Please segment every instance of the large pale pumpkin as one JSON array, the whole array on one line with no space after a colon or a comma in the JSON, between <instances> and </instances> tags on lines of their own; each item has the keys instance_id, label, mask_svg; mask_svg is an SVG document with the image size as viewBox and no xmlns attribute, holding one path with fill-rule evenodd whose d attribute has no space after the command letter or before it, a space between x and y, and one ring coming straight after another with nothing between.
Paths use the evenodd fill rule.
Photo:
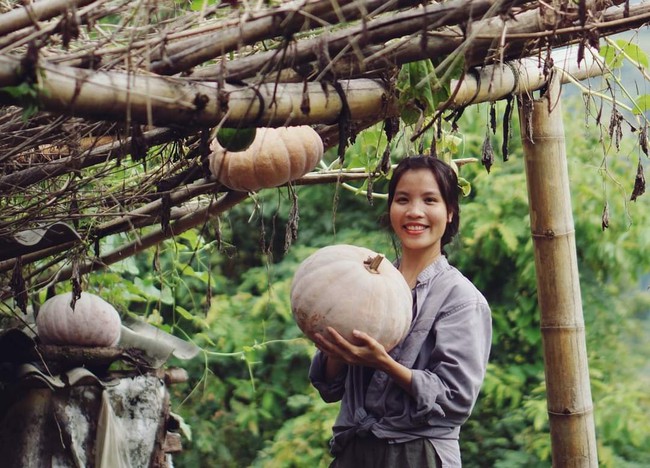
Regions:
<instances>
[{"instance_id":1,"label":"large pale pumpkin","mask_svg":"<svg viewBox=\"0 0 650 468\"><path fill-rule=\"evenodd\" d=\"M121 320L117 311L113 306L98 296L84 291L75 304L74 311L71 306L72 292L67 292L50 298L41 306L36 319L38 335L44 344L106 347L113 346L118 342L121 332Z\"/></svg>"},{"instance_id":2,"label":"large pale pumpkin","mask_svg":"<svg viewBox=\"0 0 650 468\"><path fill-rule=\"evenodd\" d=\"M354 343L352 331L356 329L367 333L378 341L388 350L396 346L408 332L412 319L412 293L401 273L382 256L366 248L341 243L320 249L303 261L295 272L291 288L291 304L293 316L300 329L312 340L316 332L327 336L326 327L331 326L347 339Z\"/></svg>"},{"instance_id":3,"label":"large pale pumpkin","mask_svg":"<svg viewBox=\"0 0 650 468\"><path fill-rule=\"evenodd\" d=\"M224 149L215 138L210 145L211 153L209 157L209 166L212 174L217 180L230 189L241 191L257 191L263 188L275 187L301 177L312 170L318 163L322 157L324 149L322 140L316 131L308 126L295 126L297 127L258 128L254 140L248 148L242 151L235 152Z\"/></svg>"}]
</instances>

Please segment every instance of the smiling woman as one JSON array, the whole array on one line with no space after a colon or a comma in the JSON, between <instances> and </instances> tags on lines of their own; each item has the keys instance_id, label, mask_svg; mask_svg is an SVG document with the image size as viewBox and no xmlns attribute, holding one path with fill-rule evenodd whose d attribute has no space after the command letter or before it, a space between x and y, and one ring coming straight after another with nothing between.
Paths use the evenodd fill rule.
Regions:
<instances>
[{"instance_id":1,"label":"smiling woman","mask_svg":"<svg viewBox=\"0 0 650 468\"><path fill-rule=\"evenodd\" d=\"M422 168L404 172L400 178L390 204L390 219L392 227L401 242L403 255L401 261L400 270L405 277L411 288L415 286L417 275L425 266L433 262L442 253L441 242L448 225L459 214L448 209L435 176L430 170ZM409 268L409 264L415 265Z\"/></svg>"},{"instance_id":2,"label":"smiling woman","mask_svg":"<svg viewBox=\"0 0 650 468\"><path fill-rule=\"evenodd\" d=\"M426 155L403 159L395 169L389 187L388 205L391 225L402 244L402 257L395 263L411 288L413 299L413 319L408 335L390 352L371 335L356 330L353 344L332 327L322 334L317 334L315 341L319 349L312 361L310 379L325 401L341 401L341 409L334 427L330 450L335 457L331 467L375 466L380 467L406 466L403 460L411 460L416 467L461 467L459 439L460 428L472 411L484 378L490 349L492 330L490 309L484 297L469 280L447 262L443 248L459 230L459 191L457 175L450 166L438 159Z\"/></svg>"}]
</instances>

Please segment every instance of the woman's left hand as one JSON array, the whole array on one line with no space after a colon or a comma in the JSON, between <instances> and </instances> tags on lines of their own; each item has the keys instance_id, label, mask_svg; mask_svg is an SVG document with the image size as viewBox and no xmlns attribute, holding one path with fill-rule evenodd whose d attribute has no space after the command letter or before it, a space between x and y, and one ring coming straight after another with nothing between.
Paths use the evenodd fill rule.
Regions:
<instances>
[{"instance_id":1,"label":"woman's left hand","mask_svg":"<svg viewBox=\"0 0 650 468\"><path fill-rule=\"evenodd\" d=\"M391 359L383 345L366 333L356 330L352 331L356 343L352 343L346 339L334 329L328 326L329 337L327 338L321 334L317 334L317 338L316 343L319 349L328 355L345 362L350 365L354 365L370 367L381 369L385 364L387 360Z\"/></svg>"}]
</instances>

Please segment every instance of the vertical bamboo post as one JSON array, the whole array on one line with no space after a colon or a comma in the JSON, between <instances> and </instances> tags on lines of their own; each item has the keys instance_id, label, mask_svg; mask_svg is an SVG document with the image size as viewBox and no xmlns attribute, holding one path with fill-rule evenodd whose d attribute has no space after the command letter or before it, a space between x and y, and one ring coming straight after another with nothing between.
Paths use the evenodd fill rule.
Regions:
<instances>
[{"instance_id":1,"label":"vertical bamboo post","mask_svg":"<svg viewBox=\"0 0 650 468\"><path fill-rule=\"evenodd\" d=\"M538 301L541 312L541 329L544 354L547 395L547 408L549 416L553 467L598 467L595 431L577 259L560 97L561 84L554 78L545 93L537 101L526 95L519 96L518 103L528 188L529 210L534 248L538 293Z\"/></svg>"}]
</instances>

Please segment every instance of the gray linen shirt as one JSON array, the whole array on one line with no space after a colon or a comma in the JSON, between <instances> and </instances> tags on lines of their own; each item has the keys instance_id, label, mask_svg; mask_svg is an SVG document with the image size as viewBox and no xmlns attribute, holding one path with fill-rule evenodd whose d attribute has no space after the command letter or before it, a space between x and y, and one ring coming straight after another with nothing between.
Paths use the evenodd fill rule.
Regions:
<instances>
[{"instance_id":1,"label":"gray linen shirt","mask_svg":"<svg viewBox=\"0 0 650 468\"><path fill-rule=\"evenodd\" d=\"M310 380L326 402L341 401L341 408L333 428L331 451L336 456L352 437L370 432L379 438L396 444L424 437L432 441L446 466L445 459L460 459L460 453L447 453L459 450L457 442L461 426L468 418L476 401L486 370L491 344L492 331L491 314L487 301L471 282L447 261L446 257L441 256L419 274L414 291L416 316L406 338L389 353L398 362L412 370L411 396L381 371L375 371L369 383L364 386L364 367L348 366L334 379L329 382L325 380L325 355L318 350L312 361L309 373Z\"/></svg>"}]
</instances>

